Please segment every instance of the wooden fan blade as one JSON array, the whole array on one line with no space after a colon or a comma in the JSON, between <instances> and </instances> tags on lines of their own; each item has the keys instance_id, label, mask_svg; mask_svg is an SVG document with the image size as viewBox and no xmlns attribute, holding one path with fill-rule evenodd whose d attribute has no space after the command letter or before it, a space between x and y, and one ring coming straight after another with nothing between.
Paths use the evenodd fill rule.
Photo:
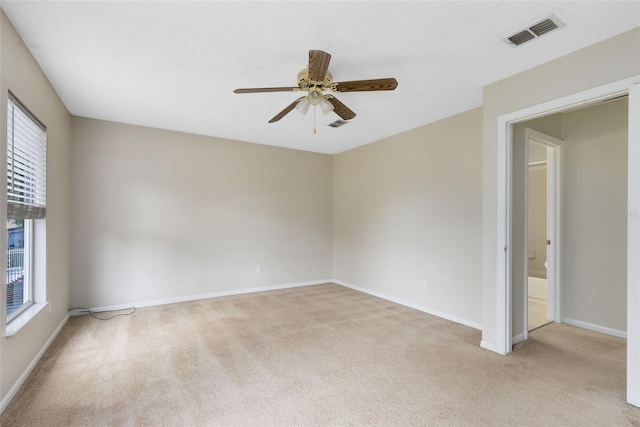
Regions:
<instances>
[{"instance_id":1,"label":"wooden fan blade","mask_svg":"<svg viewBox=\"0 0 640 427\"><path fill-rule=\"evenodd\" d=\"M279 113L270 120L269 119L269 123L273 123L278 121L281 119L296 107L297 103L301 101L305 97L300 97L289 105Z\"/></svg>"},{"instance_id":2,"label":"wooden fan blade","mask_svg":"<svg viewBox=\"0 0 640 427\"><path fill-rule=\"evenodd\" d=\"M385 78L381 79L363 80L342 82L336 83L336 90L339 92L372 91L393 90L397 87L398 83L395 78Z\"/></svg>"},{"instance_id":3,"label":"wooden fan blade","mask_svg":"<svg viewBox=\"0 0 640 427\"><path fill-rule=\"evenodd\" d=\"M325 98L335 107L333 111L343 119L345 120L349 120L355 117L357 115L345 105L333 96L329 96Z\"/></svg>"},{"instance_id":4,"label":"wooden fan blade","mask_svg":"<svg viewBox=\"0 0 640 427\"><path fill-rule=\"evenodd\" d=\"M309 50L309 62L308 67L309 75L309 79L313 81L321 82L325 79L328 69L331 55L325 52L318 50Z\"/></svg>"},{"instance_id":5,"label":"wooden fan blade","mask_svg":"<svg viewBox=\"0 0 640 427\"><path fill-rule=\"evenodd\" d=\"M239 94L246 93L251 93L274 92L288 92L293 91L299 89L298 87L273 87L269 88L249 88L237 89L233 92Z\"/></svg>"}]
</instances>

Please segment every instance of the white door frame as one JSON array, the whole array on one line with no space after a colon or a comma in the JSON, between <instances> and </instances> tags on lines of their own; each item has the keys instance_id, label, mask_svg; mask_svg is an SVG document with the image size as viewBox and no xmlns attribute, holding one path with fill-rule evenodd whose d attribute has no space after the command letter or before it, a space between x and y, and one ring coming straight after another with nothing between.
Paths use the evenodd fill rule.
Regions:
<instances>
[{"instance_id":1,"label":"white door frame","mask_svg":"<svg viewBox=\"0 0 640 427\"><path fill-rule=\"evenodd\" d=\"M640 82L629 88L629 123L628 172L628 206L627 227L628 236L627 247L627 279L628 283L627 292L627 401L636 406L640 406L640 261L640 220L639 216L640 206Z\"/></svg>"},{"instance_id":2,"label":"white door frame","mask_svg":"<svg viewBox=\"0 0 640 427\"><path fill-rule=\"evenodd\" d=\"M502 354L512 352L512 291L511 287L512 239L510 228L512 223L511 195L512 187L512 126L516 123L564 111L568 109L625 94L629 94L629 132L628 145L629 161L628 184L628 211L635 214L628 215L627 286L627 401L640 407L640 264L637 260L640 256L640 220L638 216L640 209L640 97L640 74L631 77L499 116L497 130L497 235L496 254L497 265L496 294L497 298L496 351Z\"/></svg>"},{"instance_id":3,"label":"white door frame","mask_svg":"<svg viewBox=\"0 0 640 427\"><path fill-rule=\"evenodd\" d=\"M562 187L563 153L563 140L551 136L530 128L525 128L525 140L528 147L529 141L534 141L547 147L547 232L546 239L552 243L546 247L547 253L547 318L560 323L562 318L561 310L560 273L561 264L560 260L561 230ZM524 340L528 339L528 247L524 247L524 294L525 298L524 307ZM525 176L525 187L527 194L524 198L524 222L525 226L524 233L524 244L528 246L528 207L529 177L527 172ZM525 152L525 164L529 165L528 148Z\"/></svg>"}]
</instances>

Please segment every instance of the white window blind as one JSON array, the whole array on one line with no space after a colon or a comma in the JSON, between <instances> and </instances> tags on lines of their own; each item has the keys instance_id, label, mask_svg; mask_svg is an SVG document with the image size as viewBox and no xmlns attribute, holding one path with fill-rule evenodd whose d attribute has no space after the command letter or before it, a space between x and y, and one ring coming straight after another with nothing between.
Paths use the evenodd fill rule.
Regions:
<instances>
[{"instance_id":1,"label":"white window blind","mask_svg":"<svg viewBox=\"0 0 640 427\"><path fill-rule=\"evenodd\" d=\"M7 219L38 219L46 217L46 127L42 124L9 93L8 102L7 139Z\"/></svg>"}]
</instances>

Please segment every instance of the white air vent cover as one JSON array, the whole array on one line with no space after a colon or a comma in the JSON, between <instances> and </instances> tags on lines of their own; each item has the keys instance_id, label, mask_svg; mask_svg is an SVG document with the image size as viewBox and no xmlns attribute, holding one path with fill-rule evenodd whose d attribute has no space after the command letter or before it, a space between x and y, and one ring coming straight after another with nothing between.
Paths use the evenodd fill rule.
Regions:
<instances>
[{"instance_id":1,"label":"white air vent cover","mask_svg":"<svg viewBox=\"0 0 640 427\"><path fill-rule=\"evenodd\" d=\"M566 25L558 18L554 15L552 15L547 18L531 25L503 39L508 44L515 48L522 44L541 36L552 31L563 27Z\"/></svg>"}]
</instances>

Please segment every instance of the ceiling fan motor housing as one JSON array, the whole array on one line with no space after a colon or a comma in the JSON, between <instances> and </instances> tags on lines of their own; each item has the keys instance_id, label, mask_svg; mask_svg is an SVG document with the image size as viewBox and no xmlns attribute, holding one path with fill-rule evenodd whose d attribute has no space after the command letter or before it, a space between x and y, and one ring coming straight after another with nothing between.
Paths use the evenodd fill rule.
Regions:
<instances>
[{"instance_id":1,"label":"ceiling fan motor housing","mask_svg":"<svg viewBox=\"0 0 640 427\"><path fill-rule=\"evenodd\" d=\"M309 72L308 68L303 68L298 74L298 86L303 90L311 90L317 87L321 91L326 90L330 90L333 83L331 72L327 72L325 77L323 81L314 81L309 78Z\"/></svg>"}]
</instances>

